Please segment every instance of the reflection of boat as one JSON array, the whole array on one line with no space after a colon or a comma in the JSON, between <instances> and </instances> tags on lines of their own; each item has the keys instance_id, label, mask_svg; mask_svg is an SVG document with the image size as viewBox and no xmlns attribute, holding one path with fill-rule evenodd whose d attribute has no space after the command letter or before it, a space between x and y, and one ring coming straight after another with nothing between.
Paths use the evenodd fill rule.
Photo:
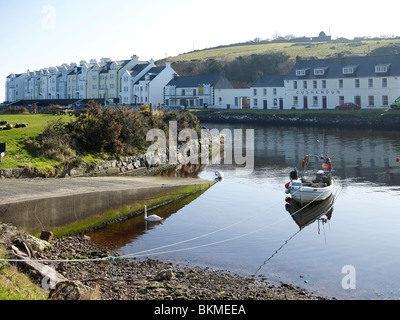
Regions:
<instances>
[{"instance_id":1,"label":"reflection of boat","mask_svg":"<svg viewBox=\"0 0 400 320\"><path fill-rule=\"evenodd\" d=\"M302 204L319 201L323 201L332 195L333 188L333 184L331 174L332 167L331 162L329 157L323 157L324 162L322 166L323 170L318 171L314 180L308 180L308 178L304 176L304 171L308 165L310 156L307 155L304 159L302 164L303 170L303 176L299 178L296 168L290 172L290 177L291 181L285 185L287 194L291 194L292 198Z\"/></svg>"},{"instance_id":2,"label":"reflection of boat","mask_svg":"<svg viewBox=\"0 0 400 320\"><path fill-rule=\"evenodd\" d=\"M332 216L334 202L334 198L331 194L327 199L302 206L299 202L290 199L290 202L286 204L286 209L290 214L293 219L300 228L301 229L311 224L315 221L319 219L324 215L326 215L328 220L330 220Z\"/></svg>"}]
</instances>

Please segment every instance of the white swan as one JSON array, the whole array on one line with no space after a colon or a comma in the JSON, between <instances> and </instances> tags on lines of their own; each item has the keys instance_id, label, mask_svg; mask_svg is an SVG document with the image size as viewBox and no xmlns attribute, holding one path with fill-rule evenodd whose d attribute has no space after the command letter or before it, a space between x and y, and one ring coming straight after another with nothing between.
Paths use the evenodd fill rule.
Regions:
<instances>
[{"instance_id":1,"label":"white swan","mask_svg":"<svg viewBox=\"0 0 400 320\"><path fill-rule=\"evenodd\" d=\"M145 212L145 216L144 219L149 222L160 222L164 219L156 215L152 215L148 217L147 214L147 206L144 207Z\"/></svg>"},{"instance_id":2,"label":"white swan","mask_svg":"<svg viewBox=\"0 0 400 320\"><path fill-rule=\"evenodd\" d=\"M215 179L219 180L222 180L224 176L224 173L219 171L216 171L215 174L217 178Z\"/></svg>"}]
</instances>

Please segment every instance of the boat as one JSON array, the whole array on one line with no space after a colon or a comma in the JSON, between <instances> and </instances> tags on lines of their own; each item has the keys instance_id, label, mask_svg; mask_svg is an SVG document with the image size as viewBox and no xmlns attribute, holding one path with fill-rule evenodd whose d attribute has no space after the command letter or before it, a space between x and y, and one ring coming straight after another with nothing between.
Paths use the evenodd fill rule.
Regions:
<instances>
[{"instance_id":1,"label":"boat","mask_svg":"<svg viewBox=\"0 0 400 320\"><path fill-rule=\"evenodd\" d=\"M290 182L285 185L286 190L286 194L290 194L293 199L301 204L305 204L313 202L322 201L326 200L330 196L331 196L334 188L334 184L331 175L332 166L330 158L326 156L317 157L323 160L322 170L317 171L315 178L311 180L304 175L305 170L309 164L310 156L306 155L302 162L303 174L300 178L296 168L290 172Z\"/></svg>"}]
</instances>

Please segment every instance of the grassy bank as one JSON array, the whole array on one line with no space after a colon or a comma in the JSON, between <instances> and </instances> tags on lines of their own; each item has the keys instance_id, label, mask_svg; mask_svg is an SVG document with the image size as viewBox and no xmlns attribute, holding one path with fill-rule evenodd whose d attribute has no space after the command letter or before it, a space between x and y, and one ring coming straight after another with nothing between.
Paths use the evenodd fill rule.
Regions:
<instances>
[{"instance_id":1,"label":"grassy bank","mask_svg":"<svg viewBox=\"0 0 400 320\"><path fill-rule=\"evenodd\" d=\"M20 272L18 270L15 266L7 265L0 261L0 300L47 300L48 292L37 285L33 283L27 275ZM0 245L0 258L8 259L7 250Z\"/></svg>"},{"instance_id":2,"label":"grassy bank","mask_svg":"<svg viewBox=\"0 0 400 320\"><path fill-rule=\"evenodd\" d=\"M0 131L0 142L6 143L6 155L0 164L0 168L23 168L28 167L32 169L36 168L40 172L54 173L57 168L60 168L61 164L60 162L43 158L37 156L35 151L31 144L43 131L48 122L62 118L65 122L69 120L69 116L36 115L31 114L23 115L0 115L0 120L3 120L15 126L16 123L26 123L29 125L25 128Z\"/></svg>"}]
</instances>

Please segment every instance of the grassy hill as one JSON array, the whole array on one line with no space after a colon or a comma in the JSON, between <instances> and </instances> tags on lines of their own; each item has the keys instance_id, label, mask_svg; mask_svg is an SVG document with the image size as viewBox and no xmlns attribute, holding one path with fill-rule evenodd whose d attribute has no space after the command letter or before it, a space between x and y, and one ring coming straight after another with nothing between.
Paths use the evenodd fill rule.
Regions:
<instances>
[{"instance_id":1,"label":"grassy hill","mask_svg":"<svg viewBox=\"0 0 400 320\"><path fill-rule=\"evenodd\" d=\"M347 40L324 42L255 42L225 46L195 51L168 58L168 61L172 62L172 66L177 73L182 76L202 74L225 73L227 77L235 87L249 87L259 76L278 75L284 75L288 73L294 65L297 57L305 59L311 58L316 59L334 58L340 56L361 56L369 54L377 55L400 54L400 38L394 38L390 39L358 40ZM157 62L161 65L165 63L165 59Z\"/></svg>"},{"instance_id":2,"label":"grassy hill","mask_svg":"<svg viewBox=\"0 0 400 320\"><path fill-rule=\"evenodd\" d=\"M262 54L283 52L288 55L290 59L294 59L298 56L304 58L309 58L313 57L319 59L330 58L337 57L338 52L343 55L366 55L370 52L374 52L377 49L384 47L391 47L396 48L400 47L400 39L382 39L378 40L363 40L359 41L355 40L342 41L337 42L333 41L329 42L302 42L294 43L288 42L276 43L272 42L268 43L239 44L239 45L226 46L196 51L183 54L168 59L172 62L182 62L196 60L205 60L212 59L224 61L231 61L241 56L243 57L254 54L258 55Z\"/></svg>"}]
</instances>

